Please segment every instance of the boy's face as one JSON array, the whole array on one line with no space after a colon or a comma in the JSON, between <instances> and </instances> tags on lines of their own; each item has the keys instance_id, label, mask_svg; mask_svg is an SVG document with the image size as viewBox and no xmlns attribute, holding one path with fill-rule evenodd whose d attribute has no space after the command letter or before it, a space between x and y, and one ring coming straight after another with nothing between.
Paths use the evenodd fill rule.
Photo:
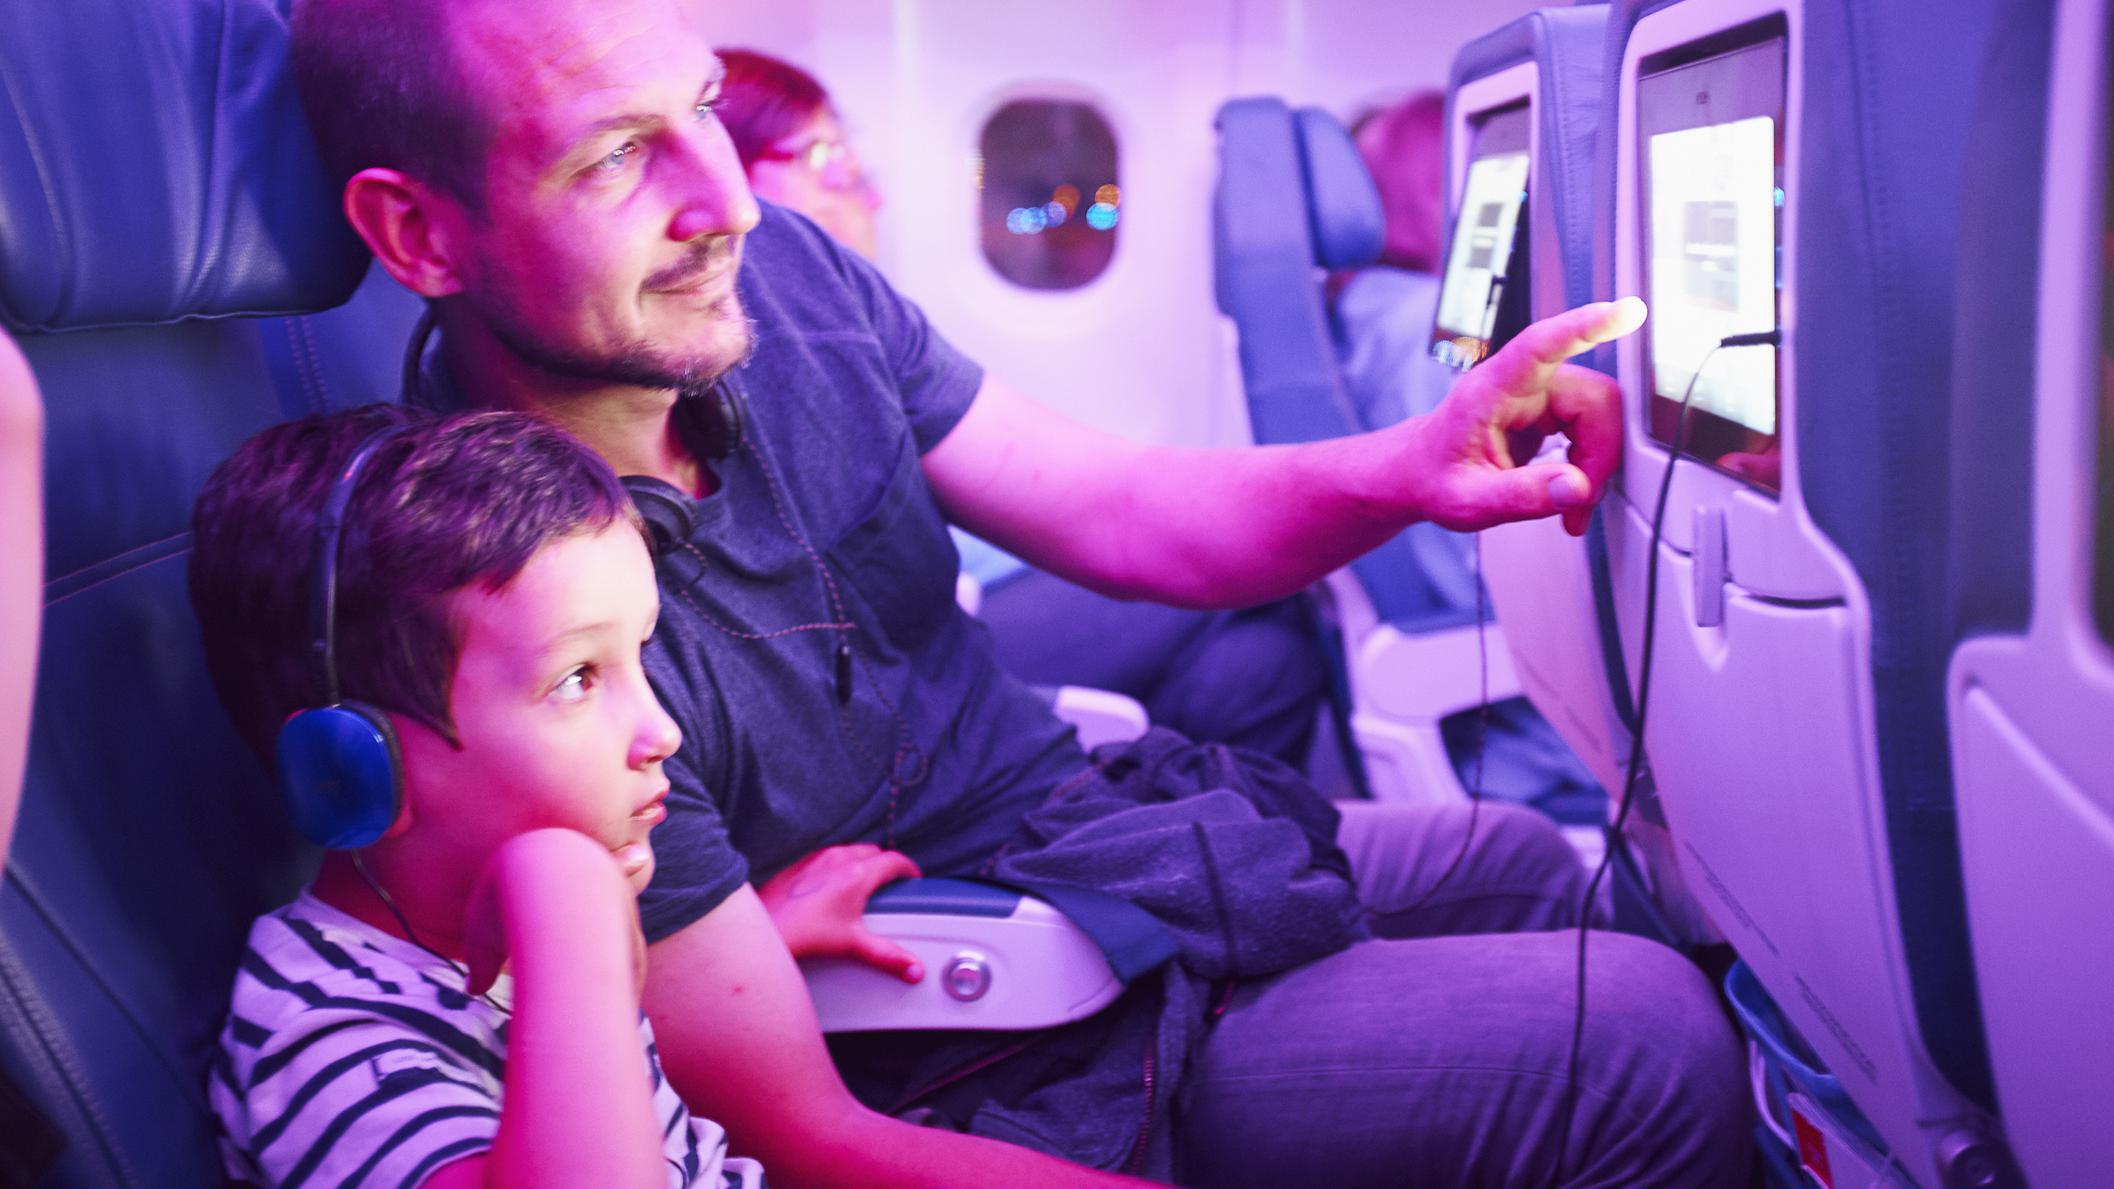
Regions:
<instances>
[{"instance_id":1,"label":"boy's face","mask_svg":"<svg viewBox=\"0 0 2114 1189\"><path fill-rule=\"evenodd\" d=\"M640 653L658 618L658 598L651 561L639 531L622 520L545 544L509 584L496 592L475 584L452 595L450 609L461 633L461 648L449 695L459 749L431 730L398 716L411 831L432 856L447 852L470 880L502 842L527 830L557 826L583 832L615 853L635 889L643 889L653 870L648 831L665 816L662 762L679 747L680 733L647 684Z\"/></svg>"}]
</instances>

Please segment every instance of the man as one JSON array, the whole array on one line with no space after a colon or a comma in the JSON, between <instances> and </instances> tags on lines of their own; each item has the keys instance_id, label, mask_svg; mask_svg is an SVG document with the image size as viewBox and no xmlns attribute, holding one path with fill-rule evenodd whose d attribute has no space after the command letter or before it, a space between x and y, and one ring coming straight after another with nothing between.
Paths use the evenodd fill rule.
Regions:
<instances>
[{"instance_id":1,"label":"man","mask_svg":"<svg viewBox=\"0 0 2114 1189\"><path fill-rule=\"evenodd\" d=\"M1559 361L1640 322L1637 302L1587 308L1543 324L1477 372L1432 416L1363 438L1265 451L1154 449L1097 432L1035 405L957 354L870 270L802 220L755 203L711 110L719 64L678 0L309 0L295 11L295 63L325 157L346 177L345 212L395 278L433 300L443 339L422 386L427 401L539 410L608 457L658 525L665 609L652 675L685 736L642 915L652 948L645 1002L675 1086L788 1184L1056 1184L1087 1173L936 1128L912 1129L858 1104L832 1069L789 954L849 954L918 978L908 955L863 932L856 914L875 886L904 874L971 872L992 861L1030 810L1085 767L1067 733L993 664L976 630L954 608L946 518L1060 575L1108 593L1198 607L1249 604L1287 595L1419 518L1463 529L1559 512L1577 532L1616 464L1621 432L1609 383ZM1319 1183L1393 1183L1425 1169L1451 1180L1526 1183L1551 1179L1553 1161L1584 1183L1708 1184L1742 1177L1739 1070L1722 1019L1697 975L1662 950L1612 935L1595 944L1588 1039L1571 1126L1565 1085L1573 940L1559 934L1365 941L1289 973L1232 986L1185 1070L1146 1072L1142 1118L1065 1117L1019 1084L1005 1110L960 1098L963 1086L1003 1099L1017 1060L949 1074L899 1099L954 1124L1083 1159L1223 1184L1297 1176ZM1576 877L1546 828L1488 806L1480 837L1392 814L1389 828L1343 827L1360 895L1381 933L1560 924ZM1573 440L1571 462L1512 466L1558 430Z\"/></svg>"}]
</instances>

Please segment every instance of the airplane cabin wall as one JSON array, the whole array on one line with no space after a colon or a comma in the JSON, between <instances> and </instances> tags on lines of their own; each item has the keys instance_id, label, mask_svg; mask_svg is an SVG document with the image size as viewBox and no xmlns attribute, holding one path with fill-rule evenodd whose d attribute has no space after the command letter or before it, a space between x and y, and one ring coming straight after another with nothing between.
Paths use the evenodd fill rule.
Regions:
<instances>
[{"instance_id":1,"label":"airplane cabin wall","mask_svg":"<svg viewBox=\"0 0 2114 1189\"><path fill-rule=\"evenodd\" d=\"M1461 7L1437 2L1382 4L1351 0L1186 0L1182 5L1140 5L1131 0L1079 0L1059 7L985 3L980 0L782 0L709 8L706 25L718 44L762 49L807 67L830 89L885 204L880 215L880 265L901 290L919 302L941 332L1000 377L1039 400L1099 426L1151 441L1207 445L1243 444L1250 435L1229 326L1212 298L1209 201L1216 170L1213 116L1224 99L1243 94L1275 94L1351 117L1364 107L1422 86L1443 87L1451 56L1466 41L1538 6L1522 0ZM1035 94L1090 99L1116 132L1122 204L1115 255L1104 274L1075 291L1030 291L1000 278L981 257L972 158L982 121L1006 99Z\"/></svg>"}]
</instances>

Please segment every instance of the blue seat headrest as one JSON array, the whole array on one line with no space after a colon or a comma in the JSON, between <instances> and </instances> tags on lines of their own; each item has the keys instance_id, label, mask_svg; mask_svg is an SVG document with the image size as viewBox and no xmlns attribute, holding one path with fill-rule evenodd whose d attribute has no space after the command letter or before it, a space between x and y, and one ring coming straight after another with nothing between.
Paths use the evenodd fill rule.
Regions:
<instances>
[{"instance_id":1,"label":"blue seat headrest","mask_svg":"<svg viewBox=\"0 0 2114 1189\"><path fill-rule=\"evenodd\" d=\"M24 331L158 324L193 317L310 311L339 304L359 281L369 257L340 215L337 197L316 156L290 75L284 0L187 0L183 3L140 3L135 0L0 0L0 111L0 323Z\"/></svg>"},{"instance_id":2,"label":"blue seat headrest","mask_svg":"<svg viewBox=\"0 0 2114 1189\"><path fill-rule=\"evenodd\" d=\"M1384 214L1377 188L1348 131L1333 114L1311 107L1299 110L1293 117L1305 172L1310 226L1317 264L1331 270L1356 267L1373 262L1384 245Z\"/></svg>"}]
</instances>

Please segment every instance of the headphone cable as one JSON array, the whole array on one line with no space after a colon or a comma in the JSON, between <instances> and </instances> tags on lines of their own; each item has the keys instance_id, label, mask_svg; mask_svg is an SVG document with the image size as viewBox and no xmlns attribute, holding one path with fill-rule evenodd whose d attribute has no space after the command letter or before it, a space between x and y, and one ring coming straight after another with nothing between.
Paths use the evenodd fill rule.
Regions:
<instances>
[{"instance_id":1,"label":"headphone cable","mask_svg":"<svg viewBox=\"0 0 2114 1189\"><path fill-rule=\"evenodd\" d=\"M468 970L460 963L427 944L421 939L406 915L379 881L367 868L363 860L363 850L349 851L354 870L391 915L411 944L444 964L463 979L465 993L472 994L496 1010L510 1013L510 1009L500 1004L488 992L469 992L470 976Z\"/></svg>"},{"instance_id":2,"label":"headphone cable","mask_svg":"<svg viewBox=\"0 0 2114 1189\"><path fill-rule=\"evenodd\" d=\"M1606 828L1607 844L1582 897L1578 934L1573 1026L1566 1068L1565 1100L1551 1183L1560 1185L1575 1115L1586 1008L1586 968L1592 907L1634 803L1634 790L1641 774L1656 632L1660 546L1674 472L1684 452L1695 387L1706 366L1721 348L1780 344L1781 330L1725 336L1712 345L1695 367L1683 392L1666 464L1655 499L1647 550L1646 590L1636 703L1635 725L1616 812Z\"/></svg>"}]
</instances>

